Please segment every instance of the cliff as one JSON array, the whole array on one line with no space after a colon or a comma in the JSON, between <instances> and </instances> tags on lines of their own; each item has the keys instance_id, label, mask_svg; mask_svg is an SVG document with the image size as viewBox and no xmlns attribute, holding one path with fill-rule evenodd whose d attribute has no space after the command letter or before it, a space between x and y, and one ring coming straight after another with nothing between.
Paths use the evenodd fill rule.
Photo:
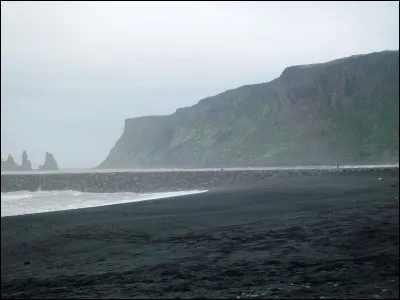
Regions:
<instances>
[{"instance_id":1,"label":"cliff","mask_svg":"<svg viewBox=\"0 0 400 300\"><path fill-rule=\"evenodd\" d=\"M340 163L377 163L398 162L399 150L399 51L395 50L354 56L318 64L294 66L285 69L279 78L267 83L243 86L202 100L190 107L178 109L174 114L166 116L148 116L126 120L123 133L99 168L216 167L335 164Z\"/></svg>"}]
</instances>

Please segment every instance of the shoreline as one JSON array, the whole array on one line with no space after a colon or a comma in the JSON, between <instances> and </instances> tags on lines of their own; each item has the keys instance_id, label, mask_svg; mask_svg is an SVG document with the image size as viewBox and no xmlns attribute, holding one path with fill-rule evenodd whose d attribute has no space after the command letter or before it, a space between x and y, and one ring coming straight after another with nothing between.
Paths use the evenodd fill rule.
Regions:
<instances>
[{"instance_id":1,"label":"shoreline","mask_svg":"<svg viewBox=\"0 0 400 300\"><path fill-rule=\"evenodd\" d=\"M376 174L381 177L389 175L389 170L393 169L397 177L399 172L399 167L377 167L373 168L358 168L346 169L342 168L320 169L297 169L257 170L205 171L193 171L145 172L79 173L39 174L13 174L1 175L1 192L23 191L56 190L74 190L84 192L127 192L144 193L169 192L187 190L198 190L233 187L239 185L265 182L272 178L279 177L316 176L341 174L341 176L347 176L361 174Z\"/></svg>"},{"instance_id":2,"label":"shoreline","mask_svg":"<svg viewBox=\"0 0 400 300\"><path fill-rule=\"evenodd\" d=\"M121 168L117 169L109 168L105 169L89 168L78 169L74 168L55 170L41 170L19 171L1 171L1 175L25 175L48 174L67 174L88 173L92 174L101 173L130 173L153 172L194 172L215 171L219 171L222 169L225 171L258 171L267 170L271 171L276 170L308 170L312 169L321 170L337 169L336 165L307 165L305 166L294 166L256 167L238 167L216 168L146 168L142 169L138 168ZM375 164L355 165L347 164L339 165L341 169L361 169L359 170L370 169L395 168L399 168L399 163L395 163L391 164Z\"/></svg>"}]
</instances>

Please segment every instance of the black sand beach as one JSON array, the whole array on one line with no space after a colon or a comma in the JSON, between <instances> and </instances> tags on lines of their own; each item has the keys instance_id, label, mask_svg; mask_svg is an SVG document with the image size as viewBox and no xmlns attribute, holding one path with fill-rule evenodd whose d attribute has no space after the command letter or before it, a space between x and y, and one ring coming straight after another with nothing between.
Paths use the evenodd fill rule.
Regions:
<instances>
[{"instance_id":1,"label":"black sand beach","mask_svg":"<svg viewBox=\"0 0 400 300\"><path fill-rule=\"evenodd\" d=\"M250 186L215 189L206 193L173 198L70 211L1 218L1 298L227 298L372 298L399 298L399 177L390 178L388 172L371 172L344 173L328 173L317 176L301 176L286 178L272 178Z\"/></svg>"}]
</instances>

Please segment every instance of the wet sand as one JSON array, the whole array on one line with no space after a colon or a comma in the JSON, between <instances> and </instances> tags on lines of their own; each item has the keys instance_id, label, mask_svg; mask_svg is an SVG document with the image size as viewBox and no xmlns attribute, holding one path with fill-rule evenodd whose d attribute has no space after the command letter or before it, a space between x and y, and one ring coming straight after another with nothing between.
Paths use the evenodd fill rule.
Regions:
<instances>
[{"instance_id":1,"label":"wet sand","mask_svg":"<svg viewBox=\"0 0 400 300\"><path fill-rule=\"evenodd\" d=\"M359 172L355 174L328 173L320 176L302 176L283 178L272 178L258 184L216 189L206 193L173 198L77 210L1 218L1 298L238 298L383 298L399 298L399 180L378 172Z\"/></svg>"}]
</instances>

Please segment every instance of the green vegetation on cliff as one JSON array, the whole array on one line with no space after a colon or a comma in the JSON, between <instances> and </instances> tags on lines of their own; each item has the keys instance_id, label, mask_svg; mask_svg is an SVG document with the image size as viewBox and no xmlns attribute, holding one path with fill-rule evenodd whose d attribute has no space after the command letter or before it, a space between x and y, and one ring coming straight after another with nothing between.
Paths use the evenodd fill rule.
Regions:
<instances>
[{"instance_id":1,"label":"green vegetation on cliff","mask_svg":"<svg viewBox=\"0 0 400 300\"><path fill-rule=\"evenodd\" d=\"M268 83L243 86L202 100L191 107L178 109L173 115L140 117L126 120L123 134L99 168L198 167L272 166L350 163L377 163L398 162L399 150L399 51L385 51L363 55L359 55L320 64L288 67L284 70L280 77Z\"/></svg>"}]
</instances>

